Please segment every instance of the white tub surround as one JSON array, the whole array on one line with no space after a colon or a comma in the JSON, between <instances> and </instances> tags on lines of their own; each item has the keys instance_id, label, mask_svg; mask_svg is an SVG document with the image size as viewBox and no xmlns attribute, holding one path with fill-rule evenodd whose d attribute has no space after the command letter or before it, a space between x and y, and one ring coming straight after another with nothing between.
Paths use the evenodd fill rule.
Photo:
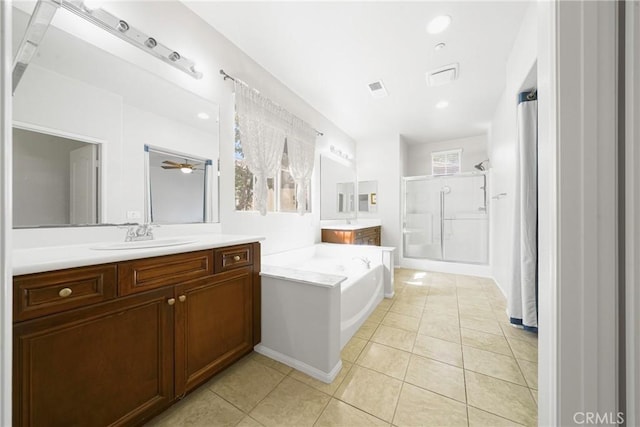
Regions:
<instances>
[{"instance_id":1,"label":"white tub surround","mask_svg":"<svg viewBox=\"0 0 640 427\"><path fill-rule=\"evenodd\" d=\"M205 234L179 236L186 241L192 242L186 244L138 249L112 250L94 249L110 243L122 242L119 240L104 241L71 245L35 247L24 249L16 249L12 251L13 263L13 275L19 275L77 267L129 260L153 257L242 244L265 240L259 236L230 235L226 234L207 233ZM120 230L123 237L125 230Z\"/></svg>"},{"instance_id":2,"label":"white tub surround","mask_svg":"<svg viewBox=\"0 0 640 427\"><path fill-rule=\"evenodd\" d=\"M325 278L321 284L280 277L272 277L268 266L266 271L262 270L262 322L261 343L255 347L255 351L303 372L310 376L326 383L332 383L342 366L340 355L341 348L340 343L340 285L347 277L332 276ZM318 273L310 273L309 280L313 280L313 276L322 276ZM329 286L330 277L336 280ZM284 269L278 268L281 274Z\"/></svg>"},{"instance_id":3,"label":"white tub surround","mask_svg":"<svg viewBox=\"0 0 640 427\"><path fill-rule=\"evenodd\" d=\"M304 272L305 277L309 279L311 283L317 283L309 273L316 272L325 275L351 276L346 270L352 267L356 268L365 264L355 258L368 258L371 262L371 267L379 264L383 265L384 282L384 296L391 299L394 295L394 284L393 279L395 247L356 245L348 245L328 243L320 243L315 245L269 255L263 257L263 263L262 272L269 271L269 267L285 267L291 270L296 270ZM351 273L358 273L352 269ZM284 277L292 278L288 274Z\"/></svg>"},{"instance_id":4,"label":"white tub surround","mask_svg":"<svg viewBox=\"0 0 640 427\"><path fill-rule=\"evenodd\" d=\"M297 369L323 382L330 383L339 372L342 365L340 351L381 301L387 286L393 295L393 248L331 244L320 244L312 246L262 257L262 343L255 347L256 351Z\"/></svg>"}]
</instances>

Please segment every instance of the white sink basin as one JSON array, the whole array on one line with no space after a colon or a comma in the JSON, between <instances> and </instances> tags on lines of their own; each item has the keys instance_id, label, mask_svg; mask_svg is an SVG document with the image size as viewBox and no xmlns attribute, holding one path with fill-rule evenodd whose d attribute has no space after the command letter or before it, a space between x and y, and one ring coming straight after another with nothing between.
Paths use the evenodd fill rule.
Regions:
<instances>
[{"instance_id":1,"label":"white sink basin","mask_svg":"<svg viewBox=\"0 0 640 427\"><path fill-rule=\"evenodd\" d=\"M89 249L96 250L121 250L140 249L173 246L183 245L195 242L197 240L182 238L174 238L172 239L164 239L141 241L122 242L105 244L92 247Z\"/></svg>"}]
</instances>

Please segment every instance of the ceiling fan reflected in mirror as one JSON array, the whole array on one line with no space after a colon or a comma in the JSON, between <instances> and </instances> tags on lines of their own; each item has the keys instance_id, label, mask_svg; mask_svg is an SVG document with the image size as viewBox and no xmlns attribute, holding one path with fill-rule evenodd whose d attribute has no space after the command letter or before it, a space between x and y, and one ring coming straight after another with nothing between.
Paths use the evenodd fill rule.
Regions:
<instances>
[{"instance_id":1,"label":"ceiling fan reflected in mirror","mask_svg":"<svg viewBox=\"0 0 640 427\"><path fill-rule=\"evenodd\" d=\"M202 165L202 163L194 164L188 163L187 159L185 159L185 163L179 163L167 160L163 161L161 167L164 169L177 169L186 174L190 174L197 170L205 170L197 167Z\"/></svg>"}]
</instances>

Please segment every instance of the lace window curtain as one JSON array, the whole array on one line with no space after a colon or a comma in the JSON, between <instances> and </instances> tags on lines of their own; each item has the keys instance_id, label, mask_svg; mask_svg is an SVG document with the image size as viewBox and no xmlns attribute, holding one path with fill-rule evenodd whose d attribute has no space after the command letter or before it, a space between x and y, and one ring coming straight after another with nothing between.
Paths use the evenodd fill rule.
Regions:
<instances>
[{"instance_id":1,"label":"lace window curtain","mask_svg":"<svg viewBox=\"0 0 640 427\"><path fill-rule=\"evenodd\" d=\"M284 121L282 109L241 82L235 81L236 107L241 144L246 164L255 178L254 192L256 208L264 217L267 211L267 197L268 193L267 180L276 176L279 171L285 143L285 133L282 125Z\"/></svg>"},{"instance_id":2,"label":"lace window curtain","mask_svg":"<svg viewBox=\"0 0 640 427\"><path fill-rule=\"evenodd\" d=\"M246 164L255 178L254 194L256 207L262 216L267 214L267 179L276 177L279 172L286 138L289 156L290 172L296 184L298 212L304 214L307 188L314 168L315 138L315 131L306 123L252 89L242 82L235 79L236 109L241 144Z\"/></svg>"},{"instance_id":3,"label":"lace window curtain","mask_svg":"<svg viewBox=\"0 0 640 427\"><path fill-rule=\"evenodd\" d=\"M308 124L296 117L292 115L292 122L287 135L287 141L289 160L289 171L296 184L296 192L297 210L300 215L304 215L305 209L305 203L307 199L307 188L309 188L310 182L314 167L315 153L315 143L316 133Z\"/></svg>"}]
</instances>

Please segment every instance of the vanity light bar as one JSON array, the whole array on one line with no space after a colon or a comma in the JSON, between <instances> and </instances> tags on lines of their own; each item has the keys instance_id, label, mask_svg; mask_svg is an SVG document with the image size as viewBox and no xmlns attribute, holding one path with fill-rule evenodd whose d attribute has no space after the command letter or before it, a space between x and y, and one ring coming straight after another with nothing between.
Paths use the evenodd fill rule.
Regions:
<instances>
[{"instance_id":1,"label":"vanity light bar","mask_svg":"<svg viewBox=\"0 0 640 427\"><path fill-rule=\"evenodd\" d=\"M100 8L91 9L80 0L60 0L60 6L72 12L114 35L127 42L160 59L166 63L188 74L196 79L201 79L203 74L195 69L195 63L177 52L158 42L154 38L149 36L132 26L127 22Z\"/></svg>"},{"instance_id":2,"label":"vanity light bar","mask_svg":"<svg viewBox=\"0 0 640 427\"><path fill-rule=\"evenodd\" d=\"M339 148L338 150L335 146L331 145L330 148L331 153L332 153L343 158L347 160L351 160L349 154L342 152Z\"/></svg>"},{"instance_id":3,"label":"vanity light bar","mask_svg":"<svg viewBox=\"0 0 640 427\"><path fill-rule=\"evenodd\" d=\"M36 52L46 33L51 21L57 10L58 6L55 2L45 1L39 1L36 5L30 19L24 36L16 55L14 59L12 77L12 90L15 91L23 75Z\"/></svg>"}]
</instances>

